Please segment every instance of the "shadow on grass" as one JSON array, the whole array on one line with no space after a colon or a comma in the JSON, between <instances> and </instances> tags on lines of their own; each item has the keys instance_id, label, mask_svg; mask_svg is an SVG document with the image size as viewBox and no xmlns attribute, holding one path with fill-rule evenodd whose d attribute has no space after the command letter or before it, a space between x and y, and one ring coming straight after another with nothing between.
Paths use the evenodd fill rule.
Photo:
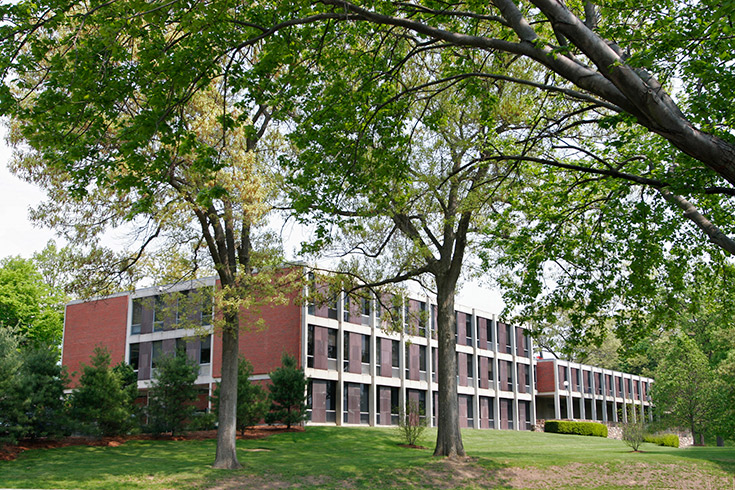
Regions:
<instances>
[{"instance_id":1,"label":"shadow on grass","mask_svg":"<svg viewBox=\"0 0 735 490\"><path fill-rule=\"evenodd\" d=\"M731 475L735 476L735 447L729 446L722 447L710 446L698 447L679 448L679 455L683 458L693 459L703 461L708 461L718 466L721 470L726 472Z\"/></svg>"}]
</instances>

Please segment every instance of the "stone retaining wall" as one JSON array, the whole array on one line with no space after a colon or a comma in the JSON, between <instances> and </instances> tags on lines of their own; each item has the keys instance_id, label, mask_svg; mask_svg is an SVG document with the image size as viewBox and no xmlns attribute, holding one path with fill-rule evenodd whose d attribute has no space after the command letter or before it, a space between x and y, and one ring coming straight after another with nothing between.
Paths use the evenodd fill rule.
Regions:
<instances>
[{"instance_id":1,"label":"stone retaining wall","mask_svg":"<svg viewBox=\"0 0 735 490\"><path fill-rule=\"evenodd\" d=\"M608 426L608 438L619 440L622 440L622 423L614 422L608 422L594 421ZM688 447L693 445L693 438L690 432L679 430L666 431L666 432L676 434L679 438L679 447L681 448ZM537 419L536 424L532 426L532 430L536 432L544 432L545 419Z\"/></svg>"}]
</instances>

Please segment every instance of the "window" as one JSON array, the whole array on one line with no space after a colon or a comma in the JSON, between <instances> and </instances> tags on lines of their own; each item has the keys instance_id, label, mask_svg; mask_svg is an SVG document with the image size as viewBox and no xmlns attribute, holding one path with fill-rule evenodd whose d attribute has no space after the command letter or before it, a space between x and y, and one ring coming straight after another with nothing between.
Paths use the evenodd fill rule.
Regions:
<instances>
[{"instance_id":1,"label":"window","mask_svg":"<svg viewBox=\"0 0 735 490\"><path fill-rule=\"evenodd\" d=\"M155 297L154 302L154 312L153 327L153 331L160 331L164 329L164 303L163 299L160 295Z\"/></svg>"},{"instance_id":2,"label":"window","mask_svg":"<svg viewBox=\"0 0 735 490\"><path fill-rule=\"evenodd\" d=\"M203 292L202 304L200 314L200 324L203 326L211 325L213 316L213 297L211 293L208 288Z\"/></svg>"},{"instance_id":3,"label":"window","mask_svg":"<svg viewBox=\"0 0 735 490\"><path fill-rule=\"evenodd\" d=\"M396 425L398 424L398 420L400 408L399 391L399 387L391 387L391 424Z\"/></svg>"},{"instance_id":4,"label":"window","mask_svg":"<svg viewBox=\"0 0 735 490\"><path fill-rule=\"evenodd\" d=\"M309 315L315 315L316 311L315 304L312 297L316 294L316 285L315 276L313 272L309 272L307 276L309 301L308 304L307 311Z\"/></svg>"},{"instance_id":5,"label":"window","mask_svg":"<svg viewBox=\"0 0 735 490\"><path fill-rule=\"evenodd\" d=\"M132 300L132 310L131 331L131 335L141 334L142 316L143 308L142 299L137 298Z\"/></svg>"},{"instance_id":6,"label":"window","mask_svg":"<svg viewBox=\"0 0 735 490\"><path fill-rule=\"evenodd\" d=\"M419 371L425 374L427 369L426 366L427 359L426 358L426 346L421 345L423 346L419 346Z\"/></svg>"},{"instance_id":7,"label":"window","mask_svg":"<svg viewBox=\"0 0 735 490\"><path fill-rule=\"evenodd\" d=\"M336 390L336 381L327 381L326 386L326 422L336 422L336 411L337 405Z\"/></svg>"},{"instance_id":8,"label":"window","mask_svg":"<svg viewBox=\"0 0 735 490\"><path fill-rule=\"evenodd\" d=\"M474 373L475 373L474 367L473 356L470 354L466 354L467 364L467 375L470 380L475 378L474 377Z\"/></svg>"},{"instance_id":9,"label":"window","mask_svg":"<svg viewBox=\"0 0 735 490\"><path fill-rule=\"evenodd\" d=\"M512 353L512 340L513 330L511 325L505 325L506 335L506 353Z\"/></svg>"},{"instance_id":10,"label":"window","mask_svg":"<svg viewBox=\"0 0 735 490\"><path fill-rule=\"evenodd\" d=\"M465 314L465 329L466 341L465 345L472 345L472 315L470 314Z\"/></svg>"},{"instance_id":11,"label":"window","mask_svg":"<svg viewBox=\"0 0 735 490\"><path fill-rule=\"evenodd\" d=\"M350 297L347 295L344 296L343 307L343 320L347 323L350 319Z\"/></svg>"},{"instance_id":12,"label":"window","mask_svg":"<svg viewBox=\"0 0 735 490\"><path fill-rule=\"evenodd\" d=\"M328 340L327 355L328 359L337 360L337 331L333 329L328 329Z\"/></svg>"},{"instance_id":13,"label":"window","mask_svg":"<svg viewBox=\"0 0 735 490\"><path fill-rule=\"evenodd\" d=\"M337 300L336 296L332 296L327 302L328 315L328 318L337 320L336 319L338 318L337 311Z\"/></svg>"},{"instance_id":14,"label":"window","mask_svg":"<svg viewBox=\"0 0 735 490\"><path fill-rule=\"evenodd\" d=\"M343 332L343 371L349 371L350 346L350 332Z\"/></svg>"},{"instance_id":15,"label":"window","mask_svg":"<svg viewBox=\"0 0 735 490\"><path fill-rule=\"evenodd\" d=\"M200 347L200 353L199 360L200 364L209 364L211 361L211 346L212 336L210 335L203 340L201 340Z\"/></svg>"},{"instance_id":16,"label":"window","mask_svg":"<svg viewBox=\"0 0 735 490\"><path fill-rule=\"evenodd\" d=\"M493 341L494 337L493 332L493 321L489 319L485 321L486 325L487 350L492 350L493 348Z\"/></svg>"},{"instance_id":17,"label":"window","mask_svg":"<svg viewBox=\"0 0 735 490\"><path fill-rule=\"evenodd\" d=\"M473 397L469 396L466 396L467 402L467 423L468 427L472 427L474 424Z\"/></svg>"},{"instance_id":18,"label":"window","mask_svg":"<svg viewBox=\"0 0 735 490\"><path fill-rule=\"evenodd\" d=\"M307 342L307 367L312 368L314 367L314 348L315 344L314 335L314 325L308 325Z\"/></svg>"},{"instance_id":19,"label":"window","mask_svg":"<svg viewBox=\"0 0 735 490\"><path fill-rule=\"evenodd\" d=\"M175 324L178 324L186 320L186 315L189 304L190 306L190 301L188 301L188 296L190 291L186 290L176 294L176 307L174 319Z\"/></svg>"},{"instance_id":20,"label":"window","mask_svg":"<svg viewBox=\"0 0 735 490\"><path fill-rule=\"evenodd\" d=\"M367 298L362 298L361 302L362 304L362 316L370 317L370 300Z\"/></svg>"},{"instance_id":21,"label":"window","mask_svg":"<svg viewBox=\"0 0 735 490\"><path fill-rule=\"evenodd\" d=\"M489 360L488 358L488 380L491 385L494 380L493 365L494 367L494 359L490 358Z\"/></svg>"},{"instance_id":22,"label":"window","mask_svg":"<svg viewBox=\"0 0 735 490\"><path fill-rule=\"evenodd\" d=\"M186 355L186 346L187 342L182 338L177 338L176 341L175 355Z\"/></svg>"},{"instance_id":23,"label":"window","mask_svg":"<svg viewBox=\"0 0 735 490\"><path fill-rule=\"evenodd\" d=\"M154 370L157 366L157 363L162 355L162 341L154 341L152 343L151 366Z\"/></svg>"},{"instance_id":24,"label":"window","mask_svg":"<svg viewBox=\"0 0 735 490\"><path fill-rule=\"evenodd\" d=\"M392 367L394 368L398 368L399 366L399 342L397 341L391 341L392 343L391 347L392 349Z\"/></svg>"},{"instance_id":25,"label":"window","mask_svg":"<svg viewBox=\"0 0 735 490\"><path fill-rule=\"evenodd\" d=\"M426 336L426 328L428 312L427 311L427 306L426 302L419 302L419 306L418 329L418 334L421 336Z\"/></svg>"},{"instance_id":26,"label":"window","mask_svg":"<svg viewBox=\"0 0 735 490\"><path fill-rule=\"evenodd\" d=\"M365 335L361 335L362 342L361 349L361 359L363 364L370 364L370 338Z\"/></svg>"},{"instance_id":27,"label":"window","mask_svg":"<svg viewBox=\"0 0 735 490\"><path fill-rule=\"evenodd\" d=\"M408 380L409 378L410 374L410 350L409 346L406 346L404 350L405 357L404 368L405 372L405 376Z\"/></svg>"},{"instance_id":28,"label":"window","mask_svg":"<svg viewBox=\"0 0 735 490\"><path fill-rule=\"evenodd\" d=\"M128 364L132 367L135 372L137 372L139 368L139 364L140 344L138 343L133 343L129 345Z\"/></svg>"}]
</instances>

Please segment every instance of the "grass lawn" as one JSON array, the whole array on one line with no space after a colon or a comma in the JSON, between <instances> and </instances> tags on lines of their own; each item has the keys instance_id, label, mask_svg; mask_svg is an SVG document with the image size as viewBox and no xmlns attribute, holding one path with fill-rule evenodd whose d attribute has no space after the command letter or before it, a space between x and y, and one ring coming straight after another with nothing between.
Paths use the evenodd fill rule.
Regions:
<instances>
[{"instance_id":1,"label":"grass lawn","mask_svg":"<svg viewBox=\"0 0 735 490\"><path fill-rule=\"evenodd\" d=\"M214 441L131 441L116 447L89 447L83 446L27 451L14 461L0 462L0 488L89 488L122 489L135 488L168 489L301 488L305 489L458 488L616 488L735 489L735 447L712 447L677 449L644 444L641 453L634 453L620 441L592 437L494 430L464 430L463 438L469 459L455 463L432 458L430 449L421 450L399 447L395 429L310 427L305 432L276 434L267 439L238 441L239 457L244 469L232 472L211 469L215 445ZM422 444L431 447L436 432L428 429Z\"/></svg>"}]
</instances>

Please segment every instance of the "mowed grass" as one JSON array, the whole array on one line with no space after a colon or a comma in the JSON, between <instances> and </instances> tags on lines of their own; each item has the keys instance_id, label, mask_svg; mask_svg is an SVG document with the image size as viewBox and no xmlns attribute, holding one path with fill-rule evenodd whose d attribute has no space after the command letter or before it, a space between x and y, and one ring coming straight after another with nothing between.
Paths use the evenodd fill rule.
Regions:
<instances>
[{"instance_id":1,"label":"mowed grass","mask_svg":"<svg viewBox=\"0 0 735 490\"><path fill-rule=\"evenodd\" d=\"M215 447L214 441L131 441L116 447L75 447L26 451L16 461L0 462L0 488L210 489L253 488L351 488L360 489L403 488L671 488L735 488L735 447L675 449L643 444L643 453L634 453L620 441L591 437L510 431L464 430L463 440L470 459L457 464L431 457L432 449L420 450L400 447L395 429L310 427L304 432L282 433L260 440L238 441L238 457L245 468L233 472L210 469ZM421 444L432 448L436 431L428 430ZM644 472L649 476L639 482L633 477Z\"/></svg>"}]
</instances>

